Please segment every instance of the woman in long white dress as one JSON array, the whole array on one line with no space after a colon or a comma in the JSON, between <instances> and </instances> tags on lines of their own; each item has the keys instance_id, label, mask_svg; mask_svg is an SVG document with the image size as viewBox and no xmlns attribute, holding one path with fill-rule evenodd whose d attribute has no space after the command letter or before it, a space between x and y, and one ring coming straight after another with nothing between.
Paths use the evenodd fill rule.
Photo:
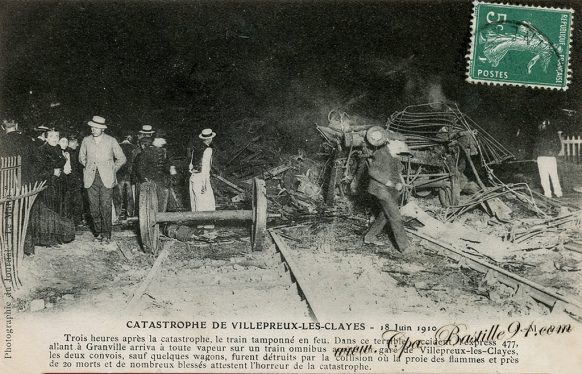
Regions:
<instances>
[{"instance_id":1,"label":"woman in long white dress","mask_svg":"<svg viewBox=\"0 0 582 374\"><path fill-rule=\"evenodd\" d=\"M195 148L192 152L189 168L191 174L190 181L190 199L192 211L215 211L215 199L210 180L210 172L212 164L213 152L212 141L216 134L212 129L205 129L198 135L202 142L202 146Z\"/></svg>"}]
</instances>

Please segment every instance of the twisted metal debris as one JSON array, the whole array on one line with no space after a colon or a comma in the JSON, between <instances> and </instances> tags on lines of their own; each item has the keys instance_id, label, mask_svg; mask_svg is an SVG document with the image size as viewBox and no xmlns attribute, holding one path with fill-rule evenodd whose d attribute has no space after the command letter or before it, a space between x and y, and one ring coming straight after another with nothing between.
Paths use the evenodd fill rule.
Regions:
<instances>
[{"instance_id":1,"label":"twisted metal debris","mask_svg":"<svg viewBox=\"0 0 582 374\"><path fill-rule=\"evenodd\" d=\"M471 152L480 156L483 166L497 164L515 157L512 153L468 116L460 111L456 104L452 105L443 103L428 103L430 104L413 105L391 115L387 122L388 129L405 135L407 143L411 149L424 149L447 144L457 140L463 134L470 135L474 141L473 145L478 148ZM444 108L438 111L433 107L439 107Z\"/></svg>"}]
</instances>

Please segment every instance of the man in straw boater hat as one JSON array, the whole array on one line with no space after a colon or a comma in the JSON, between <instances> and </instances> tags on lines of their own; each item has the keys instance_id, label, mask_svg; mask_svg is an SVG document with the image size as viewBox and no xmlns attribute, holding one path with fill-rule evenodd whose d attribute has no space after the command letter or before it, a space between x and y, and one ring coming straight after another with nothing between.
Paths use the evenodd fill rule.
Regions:
<instances>
[{"instance_id":1,"label":"man in straw boater hat","mask_svg":"<svg viewBox=\"0 0 582 374\"><path fill-rule=\"evenodd\" d=\"M113 188L116 183L116 173L126 162L126 157L116 139L103 132L107 127L105 117L95 116L87 123L91 128L91 134L83 139L79 153L79 161L84 167L83 179L85 189L87 189L91 215L93 221L95 240L108 244L111 239L112 217L112 194Z\"/></svg>"},{"instance_id":2,"label":"man in straw boater hat","mask_svg":"<svg viewBox=\"0 0 582 374\"><path fill-rule=\"evenodd\" d=\"M141 139L146 138L151 138L155 132L155 131L151 125L142 125L142 127L138 132L137 141L138 139L138 147L143 148L141 143Z\"/></svg>"},{"instance_id":3,"label":"man in straw boater hat","mask_svg":"<svg viewBox=\"0 0 582 374\"><path fill-rule=\"evenodd\" d=\"M367 131L366 139L373 149L362 159L358 169L359 175L366 165L369 177L368 192L377 198L382 209L364 237L364 244L385 245L377 236L381 233L387 222L390 227L396 243L397 248L401 253L409 247L409 241L403 225L398 205L398 198L403 186L403 180L401 174L401 163L397 157L397 154L408 152L408 148L402 139L398 139L398 134L390 132L379 126L374 126ZM357 190L359 178L355 178L350 186L353 193Z\"/></svg>"},{"instance_id":4,"label":"man in straw boater hat","mask_svg":"<svg viewBox=\"0 0 582 374\"><path fill-rule=\"evenodd\" d=\"M158 199L158 212L166 212L170 198L171 172L171 167L167 152L164 146L166 142L164 130L158 130L154 138L143 139L144 147L137 156L135 162L135 167L136 177L138 184L146 182L153 182L156 187L156 191Z\"/></svg>"},{"instance_id":5,"label":"man in straw boater hat","mask_svg":"<svg viewBox=\"0 0 582 374\"><path fill-rule=\"evenodd\" d=\"M212 140L217 134L207 127L200 133L198 138L202 140L202 145L194 148L191 155L191 160L189 166L189 170L191 174L190 181L190 199L192 211L215 211L215 199L212 187L210 181L210 172L212 164L213 152Z\"/></svg>"}]
</instances>

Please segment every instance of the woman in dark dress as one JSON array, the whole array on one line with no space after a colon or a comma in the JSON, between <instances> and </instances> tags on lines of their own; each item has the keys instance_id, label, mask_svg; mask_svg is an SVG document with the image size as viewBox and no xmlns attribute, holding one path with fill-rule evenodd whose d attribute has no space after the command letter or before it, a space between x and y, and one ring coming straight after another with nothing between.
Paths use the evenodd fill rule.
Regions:
<instances>
[{"instance_id":1,"label":"woman in dark dress","mask_svg":"<svg viewBox=\"0 0 582 374\"><path fill-rule=\"evenodd\" d=\"M61 150L62 155L65 159L65 163L62 169L61 175L61 179L63 179L63 200L62 209L60 213L63 217L73 219L74 224L74 211L79 208L73 205L74 202L72 194L72 174L71 176L72 168L72 164L70 154L68 151L69 142L67 137L61 136L59 140L58 144Z\"/></svg>"},{"instance_id":2,"label":"woman in dark dress","mask_svg":"<svg viewBox=\"0 0 582 374\"><path fill-rule=\"evenodd\" d=\"M67 176L67 194L65 198L68 204L72 209L71 216L76 226L83 226L85 208L83 196L84 187L83 186L83 170L82 166L78 161L78 141L76 135L70 135L68 141L68 146L64 152L64 155L69 154L68 158L71 168L71 172ZM66 163L64 169L67 169ZM68 170L64 170L66 174Z\"/></svg>"},{"instance_id":3,"label":"woman in dark dress","mask_svg":"<svg viewBox=\"0 0 582 374\"><path fill-rule=\"evenodd\" d=\"M50 130L47 134L47 142L39 147L38 160L39 179L47 181L46 188L39 196L39 204L40 214L33 219L39 219L39 221L33 234L35 244L43 246L52 246L71 241L74 239L74 225L73 221L65 216L65 198L66 184L64 176L64 168L67 161L59 144L59 132L55 130Z\"/></svg>"}]
</instances>

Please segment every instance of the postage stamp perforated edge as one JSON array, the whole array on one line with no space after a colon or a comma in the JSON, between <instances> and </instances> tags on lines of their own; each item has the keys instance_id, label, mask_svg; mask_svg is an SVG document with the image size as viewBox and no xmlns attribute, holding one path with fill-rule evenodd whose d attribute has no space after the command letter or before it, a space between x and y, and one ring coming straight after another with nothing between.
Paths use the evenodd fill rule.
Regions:
<instances>
[{"instance_id":1,"label":"postage stamp perforated edge","mask_svg":"<svg viewBox=\"0 0 582 374\"><path fill-rule=\"evenodd\" d=\"M466 68L466 81L473 84L481 84L493 86L503 86L526 87L551 90L566 91L570 83L572 77L571 62L572 37L574 29L574 10L571 8L559 8L551 7L516 4L493 2L486 2L477 0L473 2L473 9L471 21L471 29L469 49L466 58L467 65ZM570 13L570 21L568 47L568 52L566 57L567 63L566 73L564 77L565 81L563 86L558 86L530 83L516 82L501 80L483 80L472 77L471 70L475 49L475 44L477 33L477 27L478 9L479 5L492 5L509 7L514 8L529 8L552 11L561 11Z\"/></svg>"}]
</instances>

